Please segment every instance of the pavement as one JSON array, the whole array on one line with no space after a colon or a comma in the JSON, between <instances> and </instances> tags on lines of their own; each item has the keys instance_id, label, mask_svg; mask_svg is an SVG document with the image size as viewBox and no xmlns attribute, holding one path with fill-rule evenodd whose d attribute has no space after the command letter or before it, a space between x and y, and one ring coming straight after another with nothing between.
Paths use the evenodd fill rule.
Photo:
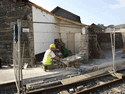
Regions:
<instances>
[{"instance_id":1,"label":"pavement","mask_svg":"<svg viewBox=\"0 0 125 94\"><path fill-rule=\"evenodd\" d=\"M66 69L58 69L50 70L46 72L41 68L39 67L37 68L31 68L23 69L22 71L23 75L23 79L25 79L37 77L45 76L58 74L70 72L75 72L78 70L74 68L70 69L72 68ZM15 80L14 73L14 69L12 68L6 67L2 67L4 68L0 69L0 84L4 84L14 82Z\"/></svg>"},{"instance_id":2,"label":"pavement","mask_svg":"<svg viewBox=\"0 0 125 94\"><path fill-rule=\"evenodd\" d=\"M23 79L26 79L35 77L48 76L48 75L61 74L62 72L62 74L66 73L75 72L78 70L76 68L62 69L56 69L49 71L46 72L40 67L36 68L31 68L23 69ZM95 68L98 67L98 69L107 68L108 66L110 71L112 69L109 67L112 67L112 54L111 50L109 51L105 50L107 51L104 51L104 53L106 57L102 59L95 59L89 60L89 62L84 64L84 63L79 67L84 68L85 68L85 71L91 71ZM10 83L15 81L14 73L14 69L9 67L3 66L0 70L0 84ZM122 53L122 49L117 49L116 52L117 52L115 61L117 68L121 68L125 66L125 60L124 58L120 58L125 54Z\"/></svg>"}]
</instances>

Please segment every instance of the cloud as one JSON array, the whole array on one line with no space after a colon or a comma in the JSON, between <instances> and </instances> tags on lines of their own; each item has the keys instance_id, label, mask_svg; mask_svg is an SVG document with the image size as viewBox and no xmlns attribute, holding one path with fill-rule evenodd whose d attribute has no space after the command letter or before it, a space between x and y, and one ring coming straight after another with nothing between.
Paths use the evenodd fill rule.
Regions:
<instances>
[{"instance_id":1,"label":"cloud","mask_svg":"<svg viewBox=\"0 0 125 94\"><path fill-rule=\"evenodd\" d=\"M125 7L125 0L117 0L119 4L114 5L110 5L110 8L118 8Z\"/></svg>"}]
</instances>

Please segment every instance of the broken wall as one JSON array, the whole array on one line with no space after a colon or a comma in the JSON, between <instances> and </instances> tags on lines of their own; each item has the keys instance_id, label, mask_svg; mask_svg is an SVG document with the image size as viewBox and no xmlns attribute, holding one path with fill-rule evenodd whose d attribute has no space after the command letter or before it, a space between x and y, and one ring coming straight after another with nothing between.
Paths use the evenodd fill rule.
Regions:
<instances>
[{"instance_id":1,"label":"broken wall","mask_svg":"<svg viewBox=\"0 0 125 94\"><path fill-rule=\"evenodd\" d=\"M59 19L45 11L44 11L41 9L37 8L33 6L32 8L33 10L33 20L34 36L34 40L35 52L36 60L41 61L43 56L44 56L44 52L48 49L49 49L50 44L54 43L54 39L58 39L62 38L60 39L65 43L65 47L69 50L71 50L73 53L74 54L79 52L79 45L76 44L80 44L77 42L81 42L81 39L80 38L82 34L82 30L83 26L80 26L73 23L69 22ZM57 24L54 24L55 23Z\"/></svg>"},{"instance_id":2,"label":"broken wall","mask_svg":"<svg viewBox=\"0 0 125 94\"><path fill-rule=\"evenodd\" d=\"M101 49L106 50L111 49L111 42L110 33L98 33L97 36L97 40L99 44L101 47ZM122 48L123 46L122 34L120 33L115 33L115 48L117 49L118 48Z\"/></svg>"},{"instance_id":3,"label":"broken wall","mask_svg":"<svg viewBox=\"0 0 125 94\"><path fill-rule=\"evenodd\" d=\"M33 33L32 16L32 8L31 6L26 4L27 3L16 2L16 3L11 0L0 0L0 57L4 58L2 60L3 64L8 64L13 63L12 59L13 49L13 34L14 32L13 27L14 25L17 21L17 19L21 19L22 20L21 24L22 22L22 28L26 27L29 28L29 32L24 32L22 33L21 42L21 52L23 48L23 44L25 43L24 54L24 60L22 60L26 63L29 63L29 65L33 66L34 56L34 46Z\"/></svg>"},{"instance_id":4,"label":"broken wall","mask_svg":"<svg viewBox=\"0 0 125 94\"><path fill-rule=\"evenodd\" d=\"M81 40L80 39L82 32L82 26L77 25L66 21L60 20L60 23L65 23L65 25L60 25L60 29L61 37L62 40L65 44L65 46L69 51L70 49L72 53L75 54L79 52L79 43Z\"/></svg>"}]
</instances>

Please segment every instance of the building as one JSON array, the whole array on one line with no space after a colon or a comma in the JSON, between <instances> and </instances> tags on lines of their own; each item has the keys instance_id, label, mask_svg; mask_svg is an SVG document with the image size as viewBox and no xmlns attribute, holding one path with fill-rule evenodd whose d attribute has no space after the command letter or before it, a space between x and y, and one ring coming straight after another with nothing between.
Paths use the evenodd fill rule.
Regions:
<instances>
[{"instance_id":1,"label":"building","mask_svg":"<svg viewBox=\"0 0 125 94\"><path fill-rule=\"evenodd\" d=\"M81 40L81 37L86 37L83 35L86 34L87 30L85 27L86 25L81 23L80 18L80 17L59 7L55 8L52 12L50 12L35 4L31 2L23 0L2 0L4 1L0 1L1 8L0 12L3 14L0 14L0 25L1 45L0 50L1 48L0 54L3 59L3 64L4 62L8 63L9 60L11 64L10 57L12 61L13 42L13 27L18 19L21 19L21 23L23 31L21 39L21 47L22 51L24 46L25 50L24 52L23 59L24 63L28 63L32 66L34 64L35 56L37 56L44 52L48 49L50 44L54 43L54 40L57 39L63 39L61 40L65 43L65 47L73 52L74 54L79 52L79 48L80 48L79 44L83 41L83 38ZM69 15L73 17L75 17L75 19L70 19L62 15L63 13L59 15L55 14L58 13L59 11L63 12L61 11L64 10L64 14L67 16ZM2 55L3 52L6 55ZM25 46L23 45L24 43L25 45ZM29 30L27 31L24 30Z\"/></svg>"},{"instance_id":2,"label":"building","mask_svg":"<svg viewBox=\"0 0 125 94\"><path fill-rule=\"evenodd\" d=\"M23 44L25 43L24 55L23 60L24 62L28 62L30 64L28 65L33 65L34 57L34 36L33 31L32 14L32 6L30 5L26 2L17 1L15 2L12 0L1 0L0 3L0 57L4 58L2 60L3 65L4 64L10 64L14 62L12 62L13 52L13 38L14 30L13 28L15 24L17 21L17 19L21 19L22 20L21 25L22 23L22 28L29 28L29 32L24 32L22 33L21 42L21 49L23 49Z\"/></svg>"}]
</instances>

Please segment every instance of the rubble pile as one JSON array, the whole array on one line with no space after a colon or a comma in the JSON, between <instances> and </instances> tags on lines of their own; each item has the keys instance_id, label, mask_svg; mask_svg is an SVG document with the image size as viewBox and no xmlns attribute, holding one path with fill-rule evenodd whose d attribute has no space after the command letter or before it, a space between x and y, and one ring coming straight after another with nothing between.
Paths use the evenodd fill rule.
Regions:
<instances>
[{"instance_id":1,"label":"rubble pile","mask_svg":"<svg viewBox=\"0 0 125 94\"><path fill-rule=\"evenodd\" d=\"M56 50L54 51L57 56L61 58L68 57L66 56L71 56L72 55L71 51L65 48L65 43L63 43L61 39L55 39L54 44L55 42L56 48Z\"/></svg>"}]
</instances>

